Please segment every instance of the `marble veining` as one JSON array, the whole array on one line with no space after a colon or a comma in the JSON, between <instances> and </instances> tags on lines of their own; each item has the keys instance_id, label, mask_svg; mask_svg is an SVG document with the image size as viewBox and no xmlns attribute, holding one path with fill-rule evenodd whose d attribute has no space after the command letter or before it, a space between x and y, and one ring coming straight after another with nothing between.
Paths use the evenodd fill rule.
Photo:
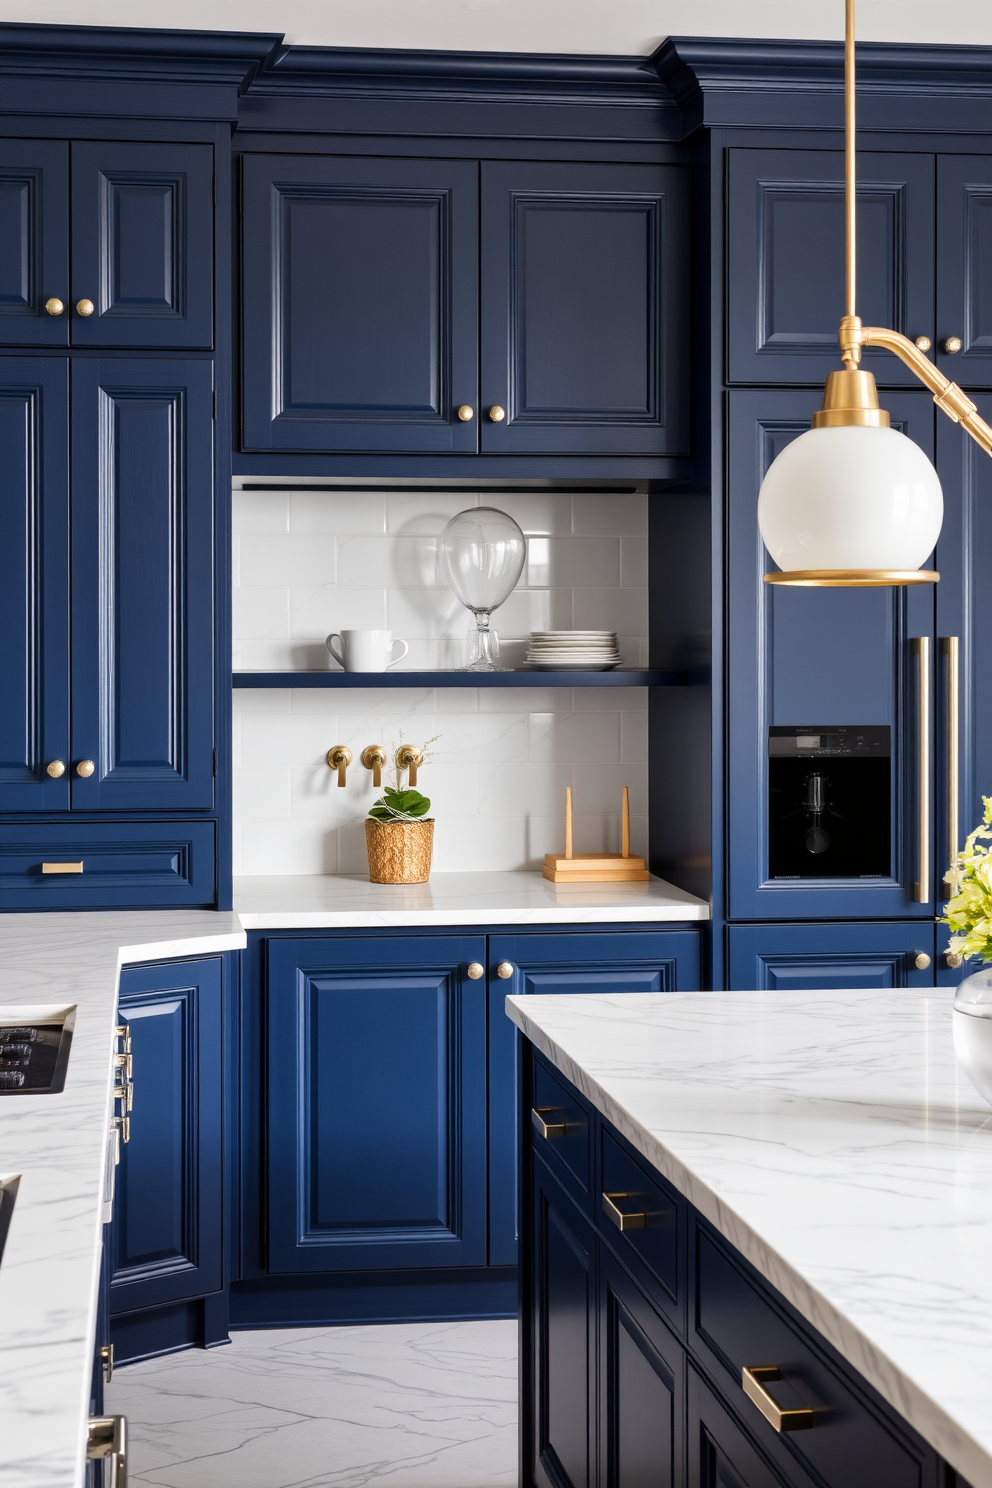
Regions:
<instances>
[{"instance_id":1,"label":"marble veining","mask_svg":"<svg viewBox=\"0 0 992 1488\"><path fill-rule=\"evenodd\" d=\"M132 1365L118 1371L106 1392L107 1409L129 1417L129 1482L139 1488L315 1488L516 1488L517 1328L513 1320L256 1331L234 1334L229 1348L189 1351Z\"/></svg>"},{"instance_id":2,"label":"marble veining","mask_svg":"<svg viewBox=\"0 0 992 1488\"><path fill-rule=\"evenodd\" d=\"M583 924L699 921L711 918L708 903L655 876L645 883L568 885L552 884L536 872L510 871L506 872L436 873L423 885L382 885L369 883L367 875L310 875L235 878L234 904L245 929L378 927L424 925L474 925Z\"/></svg>"},{"instance_id":3,"label":"marble veining","mask_svg":"<svg viewBox=\"0 0 992 1488\"><path fill-rule=\"evenodd\" d=\"M849 991L507 997L507 1012L516 1025L894 1407L977 1488L992 1484L992 1112L956 1065L951 1036L952 991Z\"/></svg>"}]
</instances>

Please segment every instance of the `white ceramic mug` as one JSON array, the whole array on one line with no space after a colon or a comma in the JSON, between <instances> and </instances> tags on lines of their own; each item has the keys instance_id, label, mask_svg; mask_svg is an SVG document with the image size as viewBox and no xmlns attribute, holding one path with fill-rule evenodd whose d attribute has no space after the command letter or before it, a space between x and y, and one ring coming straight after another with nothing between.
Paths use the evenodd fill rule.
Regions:
<instances>
[{"instance_id":1,"label":"white ceramic mug","mask_svg":"<svg viewBox=\"0 0 992 1488\"><path fill-rule=\"evenodd\" d=\"M325 643L332 657L348 672L382 672L402 660L409 651L409 643L399 638L394 638L391 631L382 630L355 629L329 634ZM397 646L403 647L399 655L391 656L392 649ZM340 650L335 647L335 641L339 644Z\"/></svg>"}]
</instances>

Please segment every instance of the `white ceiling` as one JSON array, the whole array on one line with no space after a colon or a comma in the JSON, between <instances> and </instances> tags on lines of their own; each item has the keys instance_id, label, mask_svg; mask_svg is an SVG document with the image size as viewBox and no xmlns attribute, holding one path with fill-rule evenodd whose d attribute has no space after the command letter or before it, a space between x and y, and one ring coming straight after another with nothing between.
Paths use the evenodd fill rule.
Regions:
<instances>
[{"instance_id":1,"label":"white ceiling","mask_svg":"<svg viewBox=\"0 0 992 1488\"><path fill-rule=\"evenodd\" d=\"M843 0L145 0L137 7L133 0L0 0L0 21L284 32L288 42L303 45L579 53L648 54L667 35L840 39L843 31ZM858 35L864 40L992 44L992 3L988 0L859 0Z\"/></svg>"}]
</instances>

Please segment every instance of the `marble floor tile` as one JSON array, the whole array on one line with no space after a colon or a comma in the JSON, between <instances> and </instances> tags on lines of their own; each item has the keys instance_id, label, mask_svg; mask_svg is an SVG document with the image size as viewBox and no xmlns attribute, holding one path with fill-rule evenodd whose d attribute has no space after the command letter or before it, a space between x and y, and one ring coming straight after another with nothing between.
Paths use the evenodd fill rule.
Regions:
<instances>
[{"instance_id":1,"label":"marble floor tile","mask_svg":"<svg viewBox=\"0 0 992 1488\"><path fill-rule=\"evenodd\" d=\"M192 1350L120 1368L106 1392L106 1411L126 1415L129 1425L129 1481L133 1488L362 1488L516 1488L517 1328L514 1320L270 1330L234 1333L231 1345L210 1351Z\"/></svg>"}]
</instances>

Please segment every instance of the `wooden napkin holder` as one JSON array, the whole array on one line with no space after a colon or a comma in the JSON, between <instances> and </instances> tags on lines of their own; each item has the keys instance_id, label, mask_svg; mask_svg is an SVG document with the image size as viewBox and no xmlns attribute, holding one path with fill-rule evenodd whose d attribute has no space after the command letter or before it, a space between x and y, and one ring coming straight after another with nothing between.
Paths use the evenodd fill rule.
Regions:
<instances>
[{"instance_id":1,"label":"wooden napkin holder","mask_svg":"<svg viewBox=\"0 0 992 1488\"><path fill-rule=\"evenodd\" d=\"M623 789L622 820L622 851L618 854L574 854L572 848L572 803L570 786L566 788L565 825L564 854L545 854L543 877L555 883L612 883L646 881L650 876L644 858L630 854L629 794L626 785Z\"/></svg>"}]
</instances>

